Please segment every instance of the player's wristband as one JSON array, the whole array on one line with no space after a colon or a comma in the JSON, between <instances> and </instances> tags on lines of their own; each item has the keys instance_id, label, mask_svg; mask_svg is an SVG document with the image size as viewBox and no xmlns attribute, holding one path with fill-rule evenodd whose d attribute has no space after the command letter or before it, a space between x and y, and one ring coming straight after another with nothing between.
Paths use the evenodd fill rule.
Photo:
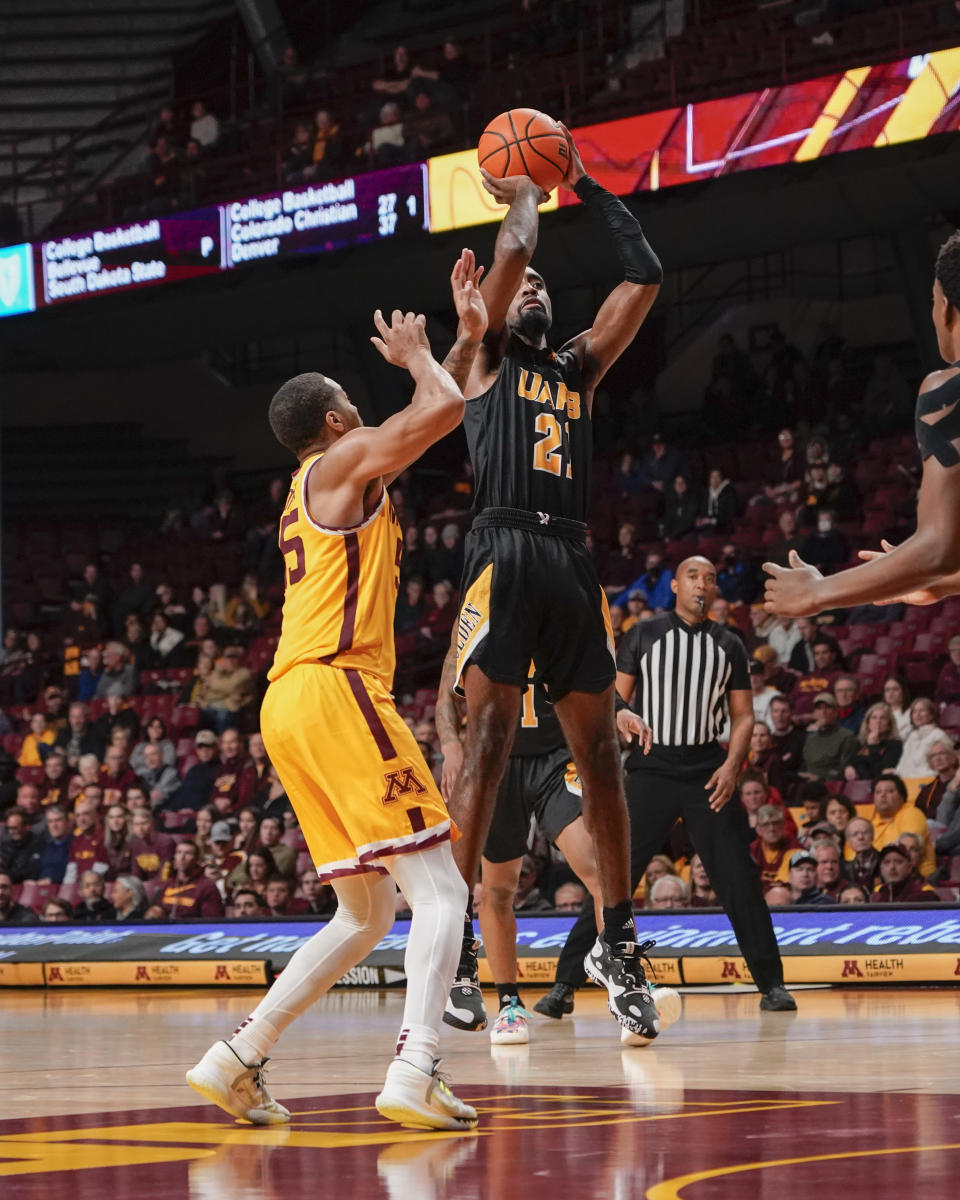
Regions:
<instances>
[{"instance_id":1,"label":"player's wristband","mask_svg":"<svg viewBox=\"0 0 960 1200\"><path fill-rule=\"evenodd\" d=\"M638 222L621 201L588 175L583 175L574 186L574 192L585 206L599 212L607 223L615 242L618 254L624 267L624 276L627 281L638 284L660 284L663 279L662 265L647 241Z\"/></svg>"}]
</instances>

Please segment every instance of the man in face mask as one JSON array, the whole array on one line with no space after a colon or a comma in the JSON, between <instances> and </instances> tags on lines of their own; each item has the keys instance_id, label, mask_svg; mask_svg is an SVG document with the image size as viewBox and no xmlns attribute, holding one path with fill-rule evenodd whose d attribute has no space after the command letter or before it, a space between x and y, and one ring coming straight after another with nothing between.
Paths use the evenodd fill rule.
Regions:
<instances>
[{"instance_id":1,"label":"man in face mask","mask_svg":"<svg viewBox=\"0 0 960 1200\"><path fill-rule=\"evenodd\" d=\"M801 556L806 562L814 564L822 573L830 573L844 564L849 559L849 548L845 537L834 528L833 515L829 510L821 509L818 513L816 527L804 541L800 551Z\"/></svg>"},{"instance_id":2,"label":"man in face mask","mask_svg":"<svg viewBox=\"0 0 960 1200\"><path fill-rule=\"evenodd\" d=\"M722 561L718 564L717 583L720 595L732 605L749 604L753 597L756 587L750 564L741 557L734 543L729 543L723 547Z\"/></svg>"}]
</instances>

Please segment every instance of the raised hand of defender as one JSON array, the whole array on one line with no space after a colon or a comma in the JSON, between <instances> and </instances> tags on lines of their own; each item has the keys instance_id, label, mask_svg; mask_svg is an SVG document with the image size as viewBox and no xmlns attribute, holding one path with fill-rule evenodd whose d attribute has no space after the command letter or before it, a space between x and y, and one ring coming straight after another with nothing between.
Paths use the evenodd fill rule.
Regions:
<instances>
[{"instance_id":1,"label":"raised hand of defender","mask_svg":"<svg viewBox=\"0 0 960 1200\"><path fill-rule=\"evenodd\" d=\"M525 194L535 193L537 205L544 203L549 198L549 194L545 192L529 177L525 175L517 175L500 178L494 176L481 166L480 170L483 186L498 203L510 205Z\"/></svg>"},{"instance_id":2,"label":"raised hand of defender","mask_svg":"<svg viewBox=\"0 0 960 1200\"><path fill-rule=\"evenodd\" d=\"M817 595L818 584L823 580L822 573L815 567L804 562L796 551L792 550L788 556L789 568L769 562L763 564L763 570L769 577L765 583L764 609L780 616L797 618L815 615L821 608Z\"/></svg>"},{"instance_id":3,"label":"raised hand of defender","mask_svg":"<svg viewBox=\"0 0 960 1200\"><path fill-rule=\"evenodd\" d=\"M937 603L940 598L928 589L919 589L897 596L873 601L878 605L886 605L900 603L921 606ZM858 550L858 558L866 562L881 558L895 549L893 545L882 538L881 543L882 549L878 551L872 550Z\"/></svg>"},{"instance_id":4,"label":"raised hand of defender","mask_svg":"<svg viewBox=\"0 0 960 1200\"><path fill-rule=\"evenodd\" d=\"M569 163L566 173L561 181L560 186L572 191L577 183L586 173L579 151L569 130L561 121L560 126L567 141L569 153Z\"/></svg>"},{"instance_id":5,"label":"raised hand of defender","mask_svg":"<svg viewBox=\"0 0 960 1200\"><path fill-rule=\"evenodd\" d=\"M451 285L454 303L462 331L472 341L479 343L487 329L487 314L485 304L479 286L485 268L476 266L474 251L464 248L451 273Z\"/></svg>"},{"instance_id":6,"label":"raised hand of defender","mask_svg":"<svg viewBox=\"0 0 960 1200\"><path fill-rule=\"evenodd\" d=\"M425 315L409 312L404 314L397 310L393 311L389 327L378 308L373 315L374 322L381 335L371 337L371 342L388 362L405 368L416 354L425 350L429 353L430 347L425 331Z\"/></svg>"}]
</instances>

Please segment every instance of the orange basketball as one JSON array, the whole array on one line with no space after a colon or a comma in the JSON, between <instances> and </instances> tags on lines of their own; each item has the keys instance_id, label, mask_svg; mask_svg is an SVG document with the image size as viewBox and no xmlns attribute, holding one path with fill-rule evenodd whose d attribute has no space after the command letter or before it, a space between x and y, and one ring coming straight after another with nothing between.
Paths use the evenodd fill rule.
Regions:
<instances>
[{"instance_id":1,"label":"orange basketball","mask_svg":"<svg viewBox=\"0 0 960 1200\"><path fill-rule=\"evenodd\" d=\"M524 174L530 177L545 191L552 191L566 173L569 163L569 150L563 131L554 119L536 109L516 108L496 116L487 126L478 143L478 164L497 178Z\"/></svg>"}]
</instances>

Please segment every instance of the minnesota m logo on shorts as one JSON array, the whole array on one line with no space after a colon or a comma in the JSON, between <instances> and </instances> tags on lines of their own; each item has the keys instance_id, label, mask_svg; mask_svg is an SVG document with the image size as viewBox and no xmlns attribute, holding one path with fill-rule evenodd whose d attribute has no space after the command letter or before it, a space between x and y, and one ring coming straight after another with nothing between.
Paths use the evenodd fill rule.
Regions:
<instances>
[{"instance_id":1,"label":"minnesota m logo on shorts","mask_svg":"<svg viewBox=\"0 0 960 1200\"><path fill-rule=\"evenodd\" d=\"M427 789L414 772L414 768L407 767L384 774L386 789L381 801L385 805L395 803L402 797L413 794L418 795L426 794Z\"/></svg>"}]
</instances>

